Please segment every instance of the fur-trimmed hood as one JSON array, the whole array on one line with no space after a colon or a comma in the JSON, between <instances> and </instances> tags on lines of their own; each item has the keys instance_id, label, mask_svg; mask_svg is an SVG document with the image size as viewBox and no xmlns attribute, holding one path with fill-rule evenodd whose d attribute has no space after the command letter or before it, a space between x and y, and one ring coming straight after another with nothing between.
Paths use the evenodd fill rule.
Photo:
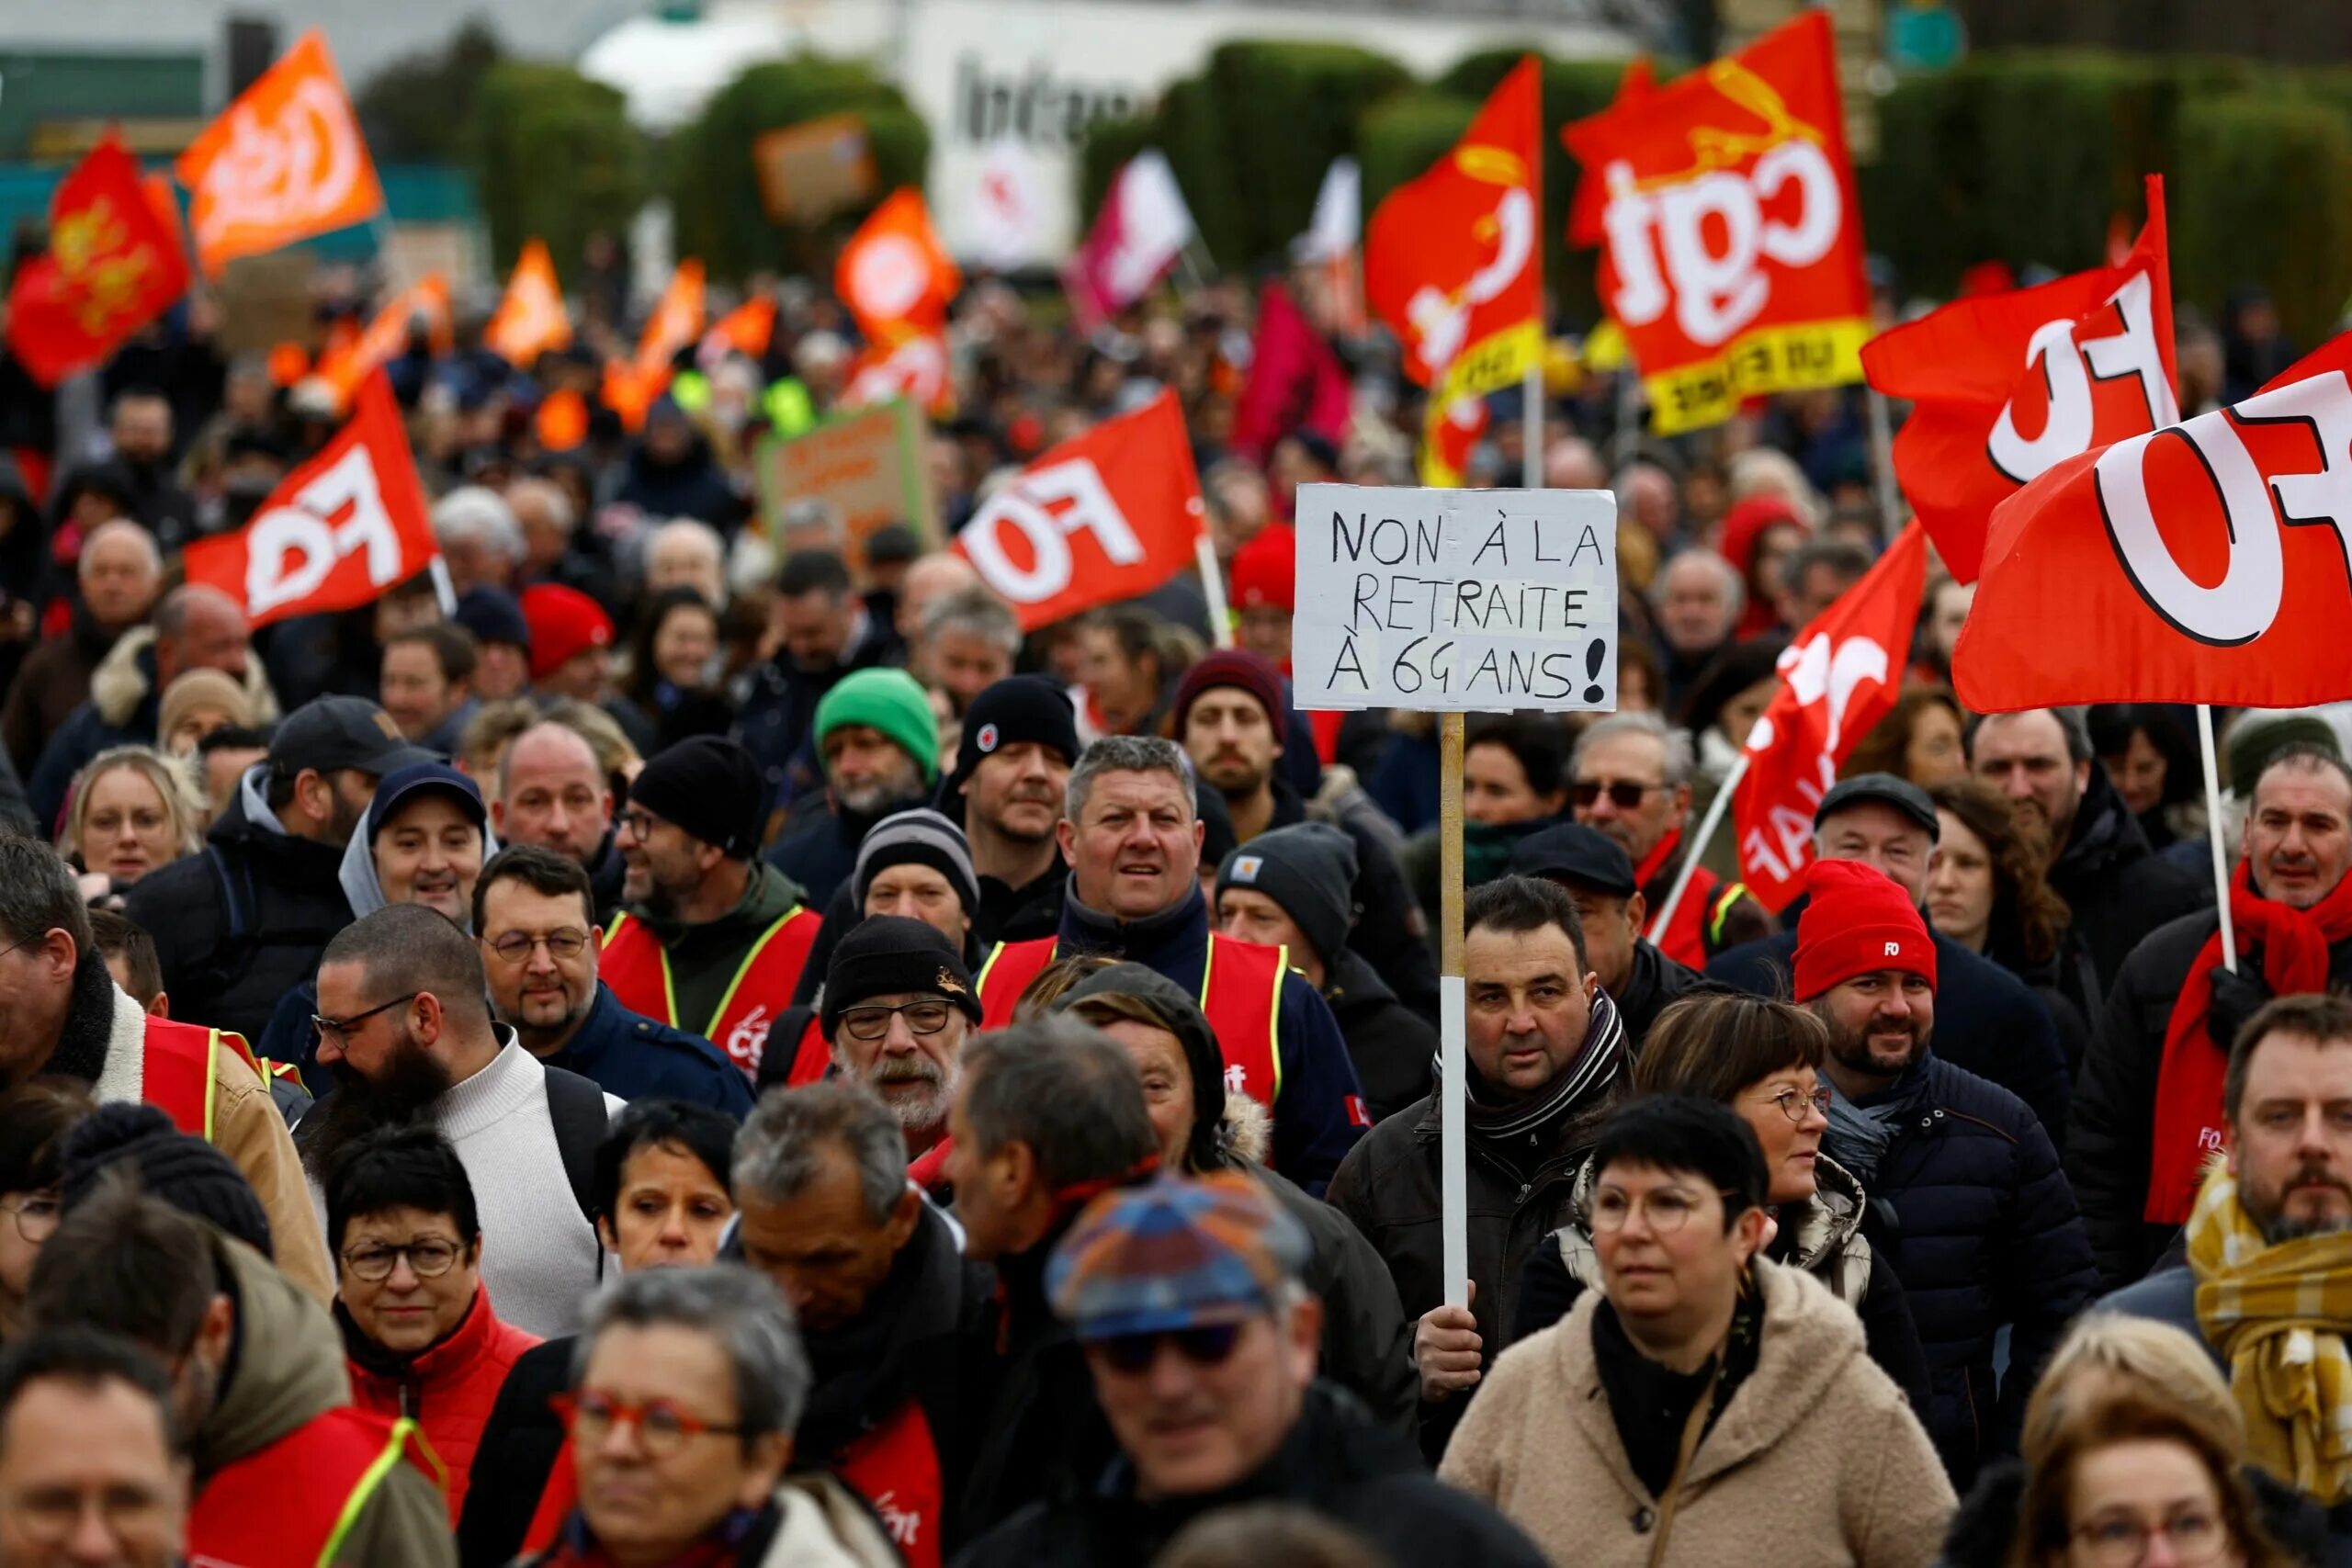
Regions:
<instances>
[{"instance_id":1,"label":"fur-trimmed hood","mask_svg":"<svg viewBox=\"0 0 2352 1568\"><path fill-rule=\"evenodd\" d=\"M90 687L92 705L105 724L119 728L128 724L150 697L161 698L156 689L153 647L157 635L152 626L138 626L122 634L92 673ZM280 716L280 708L260 659L249 658L243 685L257 724L270 724Z\"/></svg>"}]
</instances>

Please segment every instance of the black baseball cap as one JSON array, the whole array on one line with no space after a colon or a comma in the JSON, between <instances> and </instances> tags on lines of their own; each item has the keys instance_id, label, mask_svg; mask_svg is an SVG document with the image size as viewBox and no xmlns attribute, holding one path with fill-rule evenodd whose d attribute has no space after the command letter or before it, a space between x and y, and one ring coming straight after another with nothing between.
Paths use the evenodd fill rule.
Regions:
<instances>
[{"instance_id":1,"label":"black baseball cap","mask_svg":"<svg viewBox=\"0 0 2352 1568\"><path fill-rule=\"evenodd\" d=\"M1524 838L1514 849L1508 866L1511 874L1570 882L1612 897L1629 897L1638 889L1634 868L1623 848L1596 829L1578 824L1559 824Z\"/></svg>"},{"instance_id":2,"label":"black baseball cap","mask_svg":"<svg viewBox=\"0 0 2352 1568\"><path fill-rule=\"evenodd\" d=\"M1813 819L1816 829L1840 809L1858 803L1871 802L1884 804L1920 825L1933 841L1939 840L1939 822L1934 803L1921 788L1899 777L1886 773L1867 773L1838 782L1823 796Z\"/></svg>"},{"instance_id":3,"label":"black baseball cap","mask_svg":"<svg viewBox=\"0 0 2352 1568\"><path fill-rule=\"evenodd\" d=\"M296 709L280 722L270 744L269 761L276 773L288 776L307 769L325 773L345 768L379 777L413 764L442 761L435 753L408 742L389 715L375 703L357 696L332 695L317 698Z\"/></svg>"}]
</instances>

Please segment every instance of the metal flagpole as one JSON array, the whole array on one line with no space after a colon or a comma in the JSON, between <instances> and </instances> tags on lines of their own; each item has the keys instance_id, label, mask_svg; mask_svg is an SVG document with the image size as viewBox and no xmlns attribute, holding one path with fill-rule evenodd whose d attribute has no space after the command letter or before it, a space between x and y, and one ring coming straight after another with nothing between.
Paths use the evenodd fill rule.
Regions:
<instances>
[{"instance_id":1,"label":"metal flagpole","mask_svg":"<svg viewBox=\"0 0 2352 1568\"><path fill-rule=\"evenodd\" d=\"M1522 464L1522 487L1531 491L1544 488L1543 429L1544 423L1543 403L1544 388L1544 366L1540 352L1529 364L1523 378L1524 450Z\"/></svg>"},{"instance_id":2,"label":"metal flagpole","mask_svg":"<svg viewBox=\"0 0 2352 1568\"><path fill-rule=\"evenodd\" d=\"M2234 975L2237 965L2228 872L2225 862L2222 801L2218 779L2215 739L2211 705L2199 704L2198 727L2209 814L2209 838L2212 871L2217 895L2222 959L2227 969Z\"/></svg>"},{"instance_id":3,"label":"metal flagpole","mask_svg":"<svg viewBox=\"0 0 2352 1568\"><path fill-rule=\"evenodd\" d=\"M1874 388L1869 389L1867 397L1873 457L1875 485L1882 519L1882 542L1891 541L1903 526L1903 500L1895 474L1892 455L1891 415L1887 399Z\"/></svg>"},{"instance_id":4,"label":"metal flagpole","mask_svg":"<svg viewBox=\"0 0 2352 1568\"><path fill-rule=\"evenodd\" d=\"M1226 589L1211 535L1205 529L1196 537L1196 562L1207 604L1214 644L1219 649L1235 646L1235 634L1226 593Z\"/></svg>"},{"instance_id":5,"label":"metal flagpole","mask_svg":"<svg viewBox=\"0 0 2352 1568\"><path fill-rule=\"evenodd\" d=\"M1749 755L1744 749L1724 779L1701 822L1694 838L1687 844L1681 864L1665 900L1655 914L1647 937L1655 944L1668 929L1695 874L1702 858L1749 765Z\"/></svg>"}]
</instances>

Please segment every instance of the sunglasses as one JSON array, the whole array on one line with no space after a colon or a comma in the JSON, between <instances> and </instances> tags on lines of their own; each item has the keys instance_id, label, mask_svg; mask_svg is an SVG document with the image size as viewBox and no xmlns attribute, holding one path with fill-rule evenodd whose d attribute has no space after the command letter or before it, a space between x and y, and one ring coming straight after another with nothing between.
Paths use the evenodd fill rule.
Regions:
<instances>
[{"instance_id":1,"label":"sunglasses","mask_svg":"<svg viewBox=\"0 0 2352 1568\"><path fill-rule=\"evenodd\" d=\"M1577 807L1589 808L1595 805L1604 793L1618 810L1630 812L1638 809L1648 793L1665 790L1669 786L1663 784L1641 784L1625 781L1616 781L1606 784L1593 781L1579 781L1571 785L1571 799Z\"/></svg>"},{"instance_id":2,"label":"sunglasses","mask_svg":"<svg viewBox=\"0 0 2352 1568\"><path fill-rule=\"evenodd\" d=\"M1114 1371L1134 1375L1148 1371L1156 1362L1162 1343L1170 1344L1188 1363L1204 1368L1220 1365L1231 1356L1244 1325L1235 1323L1194 1326L1177 1330L1112 1337L1093 1342L1093 1348Z\"/></svg>"}]
</instances>

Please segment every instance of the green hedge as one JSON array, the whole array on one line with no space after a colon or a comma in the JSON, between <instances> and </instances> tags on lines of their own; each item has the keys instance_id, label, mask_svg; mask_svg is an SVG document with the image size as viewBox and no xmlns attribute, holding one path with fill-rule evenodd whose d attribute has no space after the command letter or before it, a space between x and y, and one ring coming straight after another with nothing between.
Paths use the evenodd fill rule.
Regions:
<instances>
[{"instance_id":1,"label":"green hedge","mask_svg":"<svg viewBox=\"0 0 2352 1568\"><path fill-rule=\"evenodd\" d=\"M2341 107L2309 97L2244 92L2199 100L2185 106L2179 120L2180 153L2167 193L2176 296L2217 304L2233 288L2252 281L2267 281L2290 336L2311 347L2331 332L2352 287L2352 119Z\"/></svg>"},{"instance_id":2,"label":"green hedge","mask_svg":"<svg viewBox=\"0 0 2352 1568\"><path fill-rule=\"evenodd\" d=\"M751 67L711 98L700 117L675 133L664 150L665 186L671 194L675 218L675 244L679 254L700 256L714 277L738 278L760 270L797 270L829 277L831 248L865 213L844 214L814 231L775 225L762 204L752 152L753 139L763 132L840 113L855 113L864 123L877 174L876 200L902 185L922 185L931 146L930 130L899 91L861 62L805 54Z\"/></svg>"},{"instance_id":3,"label":"green hedge","mask_svg":"<svg viewBox=\"0 0 2352 1568\"><path fill-rule=\"evenodd\" d=\"M494 264L501 276L512 266L524 242L535 236L545 240L560 272L567 276L578 266L586 236L600 229L622 236L648 195L646 144L628 121L622 94L560 64L506 61L491 67L481 79L475 103L473 151L483 210L488 214Z\"/></svg>"}]
</instances>

